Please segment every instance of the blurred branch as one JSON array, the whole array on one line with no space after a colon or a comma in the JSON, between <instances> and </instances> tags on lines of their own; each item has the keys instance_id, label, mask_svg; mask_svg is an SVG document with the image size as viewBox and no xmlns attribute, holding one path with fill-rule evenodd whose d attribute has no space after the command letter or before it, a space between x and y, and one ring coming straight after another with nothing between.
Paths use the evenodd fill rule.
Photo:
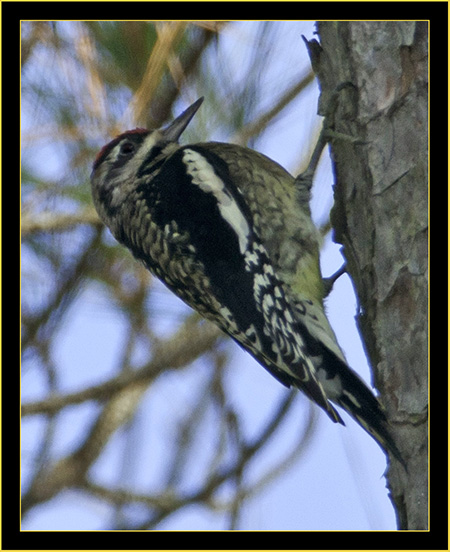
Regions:
<instances>
[{"instance_id":1,"label":"blurred branch","mask_svg":"<svg viewBox=\"0 0 450 552\"><path fill-rule=\"evenodd\" d=\"M71 229L80 224L85 224L92 225L99 228L103 227L103 224L94 208L88 207L73 214L59 214L51 211L33 215L24 214L22 218L21 233L22 239L27 238L33 234L44 232L44 233L53 232L64 232Z\"/></svg>"},{"instance_id":2,"label":"blurred branch","mask_svg":"<svg viewBox=\"0 0 450 552\"><path fill-rule=\"evenodd\" d=\"M135 530L147 530L156 527L161 521L187 505L196 503L205 504L211 507L217 506L214 495L226 482L235 481L237 476L241 480L242 475L253 457L265 447L285 419L292 405L297 392L293 390L284 396L277 408L272 412L267 423L258 436L247 444L243 443L240 453L234 462L227 468L219 468L208 475L209 471L205 471L206 479L197 489L189 493L178 494L173 487L167 487L167 490L155 495L149 495L134 493L118 489L112 490L87 480L83 481L80 488L90 492L101 498L110 501L128 503L136 502L147 505L152 511L147 521L131 528ZM311 413L306 428L300 439L300 444L294 448L296 456L305 443L305 439L309 436L312 426L313 416ZM282 469L272 468L272 477L260 478L257 489L262 490L262 484L271 482L274 477L282 473ZM285 465L294 455L290 454L280 465ZM237 488L239 494L240 485Z\"/></svg>"},{"instance_id":3,"label":"blurred branch","mask_svg":"<svg viewBox=\"0 0 450 552\"><path fill-rule=\"evenodd\" d=\"M273 466L260 476L258 480L253 483L251 487L248 487L242 490L242 496L240 500L254 495L261 491L264 487L272 483L278 477L285 473L308 449L308 444L314 433L318 416L318 412L312 403L308 403L308 408L309 406L307 421L302 433L300 433L298 441L294 443L291 452L284 456L282 460L277 465Z\"/></svg>"},{"instance_id":4,"label":"blurred branch","mask_svg":"<svg viewBox=\"0 0 450 552\"><path fill-rule=\"evenodd\" d=\"M191 21L190 24L203 28L207 30L215 33L219 33L223 28L223 27L229 23L228 21Z\"/></svg>"},{"instance_id":5,"label":"blurred branch","mask_svg":"<svg viewBox=\"0 0 450 552\"><path fill-rule=\"evenodd\" d=\"M90 102L86 98L84 102L87 111L97 123L107 121L107 99L105 85L101 75L97 50L95 42L85 28L80 25L79 30L79 39L75 42L77 51L80 61L83 65L86 73L87 86Z\"/></svg>"},{"instance_id":6,"label":"blurred branch","mask_svg":"<svg viewBox=\"0 0 450 552\"><path fill-rule=\"evenodd\" d=\"M310 84L314 81L315 77L314 73L311 70L306 76L302 77L300 81L287 90L275 103L271 108L260 116L256 120L242 128L232 137L230 141L240 145L244 145L254 136L260 134L262 130L266 128L269 123L296 97Z\"/></svg>"},{"instance_id":7,"label":"blurred branch","mask_svg":"<svg viewBox=\"0 0 450 552\"><path fill-rule=\"evenodd\" d=\"M45 341L51 338L53 330L75 297L83 276L100 240L101 233L101 229L97 229L91 239L86 241L86 246L77 259L70 264L67 260L58 277L58 282L56 287L52 291L45 306L40 310L35 310L32 314L26 313L22 313L22 326L23 330L22 345L22 351L34 345L40 348Z\"/></svg>"},{"instance_id":8,"label":"blurred branch","mask_svg":"<svg viewBox=\"0 0 450 552\"><path fill-rule=\"evenodd\" d=\"M74 404L94 399L99 400L110 397L82 444L70 455L58 461L35 479L23 500L23 514L36 503L49 499L67 486L79 486L84 479L87 471L114 432L131 418L139 404L140 399L152 380L165 370L183 367L212 347L221 332L211 324L200 325L189 319L171 339L165 340L155 346L153 360L135 372L127 371L116 378L78 393L57 397L51 397L46 400L22 406L22 415L41 414L51 414L70 404Z\"/></svg>"},{"instance_id":9,"label":"blurred branch","mask_svg":"<svg viewBox=\"0 0 450 552\"><path fill-rule=\"evenodd\" d=\"M176 509L180 508L183 505L199 502L209 503L212 499L215 492L224 483L233 479L243 471L247 463L252 459L255 454L261 450L283 421L289 409L296 394L296 390L292 390L287 394L273 413L268 422L258 437L248 444L243 446L239 457L234 464L215 473L212 473L201 488L184 497ZM142 524L139 528L144 529L152 529L168 515L173 513L175 509L169 511L162 510L154 515L146 524Z\"/></svg>"},{"instance_id":10,"label":"blurred branch","mask_svg":"<svg viewBox=\"0 0 450 552\"><path fill-rule=\"evenodd\" d=\"M157 33L157 40L153 48L147 64L146 70L139 88L135 93L131 103L128 108L133 113L133 119L136 124L144 119L144 114L148 111L151 101L160 82L163 74L167 66L167 62L175 50L178 43L183 35L186 23L182 21L173 21L169 22L162 22L156 25Z\"/></svg>"},{"instance_id":11,"label":"blurred branch","mask_svg":"<svg viewBox=\"0 0 450 552\"><path fill-rule=\"evenodd\" d=\"M50 414L68 405L79 404L88 400L102 400L106 397L114 396L127 388L135 386L139 387L146 387L165 370L182 368L190 363L206 351L210 349L217 339L224 334L217 327L209 323L199 324L197 315L191 315L172 338L154 343L152 360L137 369L124 371L116 377L108 380L101 384L93 386L81 391L61 396L52 396L44 400L31 403L25 403L22 407L22 415Z\"/></svg>"}]
</instances>

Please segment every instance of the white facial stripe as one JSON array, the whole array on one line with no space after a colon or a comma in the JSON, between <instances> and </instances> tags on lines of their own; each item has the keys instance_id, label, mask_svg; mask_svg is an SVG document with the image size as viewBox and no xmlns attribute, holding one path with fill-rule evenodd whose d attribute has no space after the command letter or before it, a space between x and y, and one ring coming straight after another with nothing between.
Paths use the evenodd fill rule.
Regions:
<instances>
[{"instance_id":1,"label":"white facial stripe","mask_svg":"<svg viewBox=\"0 0 450 552\"><path fill-rule=\"evenodd\" d=\"M123 196L128 186L133 188L136 173L153 147L162 139L162 133L155 131L148 134L136 152L121 169L120 173L110 179L110 186L112 190L111 201L111 206L119 206L123 201ZM120 141L115 147L111 155L111 160L116 161L119 157L121 147L124 141Z\"/></svg>"},{"instance_id":2,"label":"white facial stripe","mask_svg":"<svg viewBox=\"0 0 450 552\"><path fill-rule=\"evenodd\" d=\"M196 151L189 149L185 149L183 155L183 160L186 165L188 174L192 177L192 182L205 192L213 194L217 200L218 206L221 214L235 232L238 238L240 250L243 255L248 248L248 239L250 231L248 224L245 218L236 202L226 189L224 183L216 174L211 166L205 158Z\"/></svg>"},{"instance_id":3,"label":"white facial stripe","mask_svg":"<svg viewBox=\"0 0 450 552\"><path fill-rule=\"evenodd\" d=\"M139 148L136 152L133 157L133 165L136 161L141 163L145 158L147 154L155 145L161 138L162 136L158 131L154 131L149 133L145 138ZM123 138L115 147L113 151L113 161L116 161L118 159L123 142L128 139L127 134L129 133L124 133ZM138 132L130 131L130 135L135 133L135 134L139 134ZM130 136L130 141L132 141L132 137Z\"/></svg>"}]
</instances>

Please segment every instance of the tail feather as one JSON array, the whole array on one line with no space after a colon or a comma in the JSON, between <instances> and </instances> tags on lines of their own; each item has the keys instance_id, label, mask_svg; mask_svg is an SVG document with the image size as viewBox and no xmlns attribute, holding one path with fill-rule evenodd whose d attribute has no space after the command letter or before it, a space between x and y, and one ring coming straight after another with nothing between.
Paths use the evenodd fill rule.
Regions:
<instances>
[{"instance_id":1,"label":"tail feather","mask_svg":"<svg viewBox=\"0 0 450 552\"><path fill-rule=\"evenodd\" d=\"M326 397L326 393L324 392L323 387L316 379L314 382L304 382L296 380L293 380L293 384L307 395L310 399L321 407L327 414L333 422L338 423L345 426L345 424L340 415L328 400L322 397ZM318 388L321 388L322 393L317 392Z\"/></svg>"},{"instance_id":2,"label":"tail feather","mask_svg":"<svg viewBox=\"0 0 450 552\"><path fill-rule=\"evenodd\" d=\"M362 406L355 405L354 399L354 395L350 398L346 392L340 398L335 400L336 403L347 411L349 415L355 419L359 424L364 429L375 439L384 450L389 452L406 468L405 462L389 430L389 425L385 415L378 402L377 409L370 411Z\"/></svg>"},{"instance_id":3,"label":"tail feather","mask_svg":"<svg viewBox=\"0 0 450 552\"><path fill-rule=\"evenodd\" d=\"M329 383L327 386L326 380L322 382L327 393L332 401L343 408L364 429L373 437L384 450L390 452L406 469L406 465L389 429L389 424L382 406L376 397L358 375L350 368L339 359L333 358L334 363L341 365L333 371L334 377L329 379ZM334 385L334 390L330 391L331 385ZM340 381L331 383L336 379Z\"/></svg>"}]
</instances>

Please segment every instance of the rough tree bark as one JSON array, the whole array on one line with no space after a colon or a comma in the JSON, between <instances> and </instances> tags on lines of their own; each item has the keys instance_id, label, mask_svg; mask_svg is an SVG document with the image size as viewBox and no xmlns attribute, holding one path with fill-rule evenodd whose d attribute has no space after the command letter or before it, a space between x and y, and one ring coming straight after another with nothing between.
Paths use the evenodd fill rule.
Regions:
<instances>
[{"instance_id":1,"label":"rough tree bark","mask_svg":"<svg viewBox=\"0 0 450 552\"><path fill-rule=\"evenodd\" d=\"M428 206L427 123L428 65L427 60L428 22L323 22L318 24L320 46L315 40L309 43L311 58L321 86L320 114L327 114L335 134L330 143L336 180L335 201L332 218L336 241L341 244L359 301L358 324L372 368L374 381L393 427L393 433L407 465L407 472L395 461L387 472L387 482L397 514L399 529L419 530L428 529L428 348L427 344L428 312ZM355 137L353 141L337 133Z\"/></svg>"}]
</instances>

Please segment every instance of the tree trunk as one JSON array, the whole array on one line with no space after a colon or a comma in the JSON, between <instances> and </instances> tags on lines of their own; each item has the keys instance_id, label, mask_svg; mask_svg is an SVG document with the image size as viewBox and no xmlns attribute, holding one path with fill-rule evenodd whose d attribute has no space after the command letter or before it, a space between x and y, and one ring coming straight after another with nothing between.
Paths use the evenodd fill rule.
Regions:
<instances>
[{"instance_id":1,"label":"tree trunk","mask_svg":"<svg viewBox=\"0 0 450 552\"><path fill-rule=\"evenodd\" d=\"M373 371L374 380L392 427L392 431L407 465L407 472L396 462L388 469L387 478L392 500L397 512L399 529L427 530L428 514L428 420L427 416L428 388L427 322L428 318L428 254L427 117L428 69L427 56L428 34L427 22L324 22L318 24L321 46L314 41L309 43L311 58L321 86L320 114L327 114L335 134L331 139L331 149L336 180L335 197L332 219L336 241L341 244L359 301L358 324Z\"/></svg>"}]
</instances>

